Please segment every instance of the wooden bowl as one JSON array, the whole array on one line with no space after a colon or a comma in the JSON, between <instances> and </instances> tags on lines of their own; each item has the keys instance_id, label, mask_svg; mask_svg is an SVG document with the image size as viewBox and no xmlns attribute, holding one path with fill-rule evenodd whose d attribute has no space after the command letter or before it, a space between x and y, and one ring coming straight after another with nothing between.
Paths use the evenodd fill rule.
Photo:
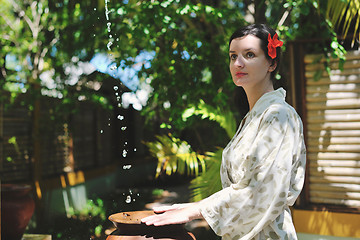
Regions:
<instances>
[{"instance_id":1,"label":"wooden bowl","mask_svg":"<svg viewBox=\"0 0 360 240\"><path fill-rule=\"evenodd\" d=\"M128 212L122 212L111 215L108 219L114 224L117 229L114 233L119 234L123 236L138 235L149 236L167 235L170 233L183 233L185 230L184 224L177 224L161 226L155 226L151 225L149 226L141 222L141 219L148 216L155 215L154 211L132 211Z\"/></svg>"},{"instance_id":2,"label":"wooden bowl","mask_svg":"<svg viewBox=\"0 0 360 240\"><path fill-rule=\"evenodd\" d=\"M111 215L110 215L108 219L118 228L120 228L124 225L135 225L142 224L141 219L146 217L148 216L155 215L154 211L132 211L130 212L122 212Z\"/></svg>"}]
</instances>

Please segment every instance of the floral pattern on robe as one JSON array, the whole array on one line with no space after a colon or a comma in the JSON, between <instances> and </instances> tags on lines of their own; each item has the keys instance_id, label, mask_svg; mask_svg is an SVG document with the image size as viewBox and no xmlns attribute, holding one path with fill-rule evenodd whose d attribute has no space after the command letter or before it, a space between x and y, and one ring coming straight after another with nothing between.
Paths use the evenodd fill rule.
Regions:
<instances>
[{"instance_id":1,"label":"floral pattern on robe","mask_svg":"<svg viewBox=\"0 0 360 240\"><path fill-rule=\"evenodd\" d=\"M202 201L200 212L217 235L222 236L222 239L241 240L253 239L257 240L272 239L297 239L289 207L293 205L302 190L304 181L306 158L306 151L304 142L302 121L295 110L285 102L285 90L281 88L265 94L258 100L253 108L243 119L234 137L223 151L222 162L220 173L223 189Z\"/></svg>"}]
</instances>

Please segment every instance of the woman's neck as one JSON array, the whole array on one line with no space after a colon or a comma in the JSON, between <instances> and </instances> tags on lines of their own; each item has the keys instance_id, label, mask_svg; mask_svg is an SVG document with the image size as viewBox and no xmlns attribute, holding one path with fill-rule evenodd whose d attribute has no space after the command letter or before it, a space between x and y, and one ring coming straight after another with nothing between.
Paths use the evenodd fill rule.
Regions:
<instances>
[{"instance_id":1,"label":"woman's neck","mask_svg":"<svg viewBox=\"0 0 360 240\"><path fill-rule=\"evenodd\" d=\"M244 88L244 89L246 93L249 104L249 110L250 112L256 103L261 97L263 95L268 92L274 91L274 88L272 83L270 80L270 84L268 84L264 86L255 86L251 88Z\"/></svg>"}]
</instances>

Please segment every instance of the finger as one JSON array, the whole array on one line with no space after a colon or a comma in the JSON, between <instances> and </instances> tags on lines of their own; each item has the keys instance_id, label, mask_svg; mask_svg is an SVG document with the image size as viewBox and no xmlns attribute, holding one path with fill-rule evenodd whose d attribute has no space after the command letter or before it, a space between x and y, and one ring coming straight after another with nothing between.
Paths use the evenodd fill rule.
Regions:
<instances>
[{"instance_id":1,"label":"finger","mask_svg":"<svg viewBox=\"0 0 360 240\"><path fill-rule=\"evenodd\" d=\"M153 208L154 212L160 213L163 212L174 210L181 209L191 205L193 203L182 203L178 204L168 205L156 207Z\"/></svg>"},{"instance_id":2,"label":"finger","mask_svg":"<svg viewBox=\"0 0 360 240\"><path fill-rule=\"evenodd\" d=\"M165 206L155 207L153 208L154 212L159 213L168 211L177 209L179 207L177 207L173 205L169 206Z\"/></svg>"},{"instance_id":3,"label":"finger","mask_svg":"<svg viewBox=\"0 0 360 240\"><path fill-rule=\"evenodd\" d=\"M164 214L156 214L158 215L154 215L146 217L142 219L141 218L141 222L145 223L147 225L155 225L153 224L162 220L160 219L164 218L163 215Z\"/></svg>"},{"instance_id":4,"label":"finger","mask_svg":"<svg viewBox=\"0 0 360 240\"><path fill-rule=\"evenodd\" d=\"M158 219L156 219L156 221L152 223L152 225L157 226L169 225L174 224L182 224L187 222L185 218L181 217L177 217L173 216L171 217L164 218Z\"/></svg>"},{"instance_id":5,"label":"finger","mask_svg":"<svg viewBox=\"0 0 360 240\"><path fill-rule=\"evenodd\" d=\"M154 217L152 216L147 216L149 217L142 218L141 221L142 222L148 225L151 225L153 223L154 219Z\"/></svg>"},{"instance_id":6,"label":"finger","mask_svg":"<svg viewBox=\"0 0 360 240\"><path fill-rule=\"evenodd\" d=\"M141 221L147 225L161 226L163 225L172 224L171 222L175 220L173 218L172 220L171 214L169 217L167 213L162 213L164 214L161 214L149 216L145 218L141 219Z\"/></svg>"}]
</instances>

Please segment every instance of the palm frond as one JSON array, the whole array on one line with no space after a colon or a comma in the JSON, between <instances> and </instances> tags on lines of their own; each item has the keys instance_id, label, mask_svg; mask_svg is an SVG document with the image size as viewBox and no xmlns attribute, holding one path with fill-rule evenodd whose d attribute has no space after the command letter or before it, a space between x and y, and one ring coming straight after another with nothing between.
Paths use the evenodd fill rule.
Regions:
<instances>
[{"instance_id":1,"label":"palm frond","mask_svg":"<svg viewBox=\"0 0 360 240\"><path fill-rule=\"evenodd\" d=\"M151 142L146 142L145 145L149 148L151 155L158 159L158 163L156 173L156 177L163 173L170 175L176 172L195 176L190 185L191 195L192 201L197 201L205 198L218 191L222 188L220 178L220 170L223 148L218 148L217 152L207 152L206 155L199 154L193 151L187 142L176 138L169 134L170 135L156 136L157 141ZM232 112L228 109L222 109L213 107L200 100L200 103L196 106L191 107L185 110L182 117L185 122L190 117L194 115L201 115L202 120L207 118L212 121L216 121L223 128L224 128L229 138L232 138L236 130L236 122Z\"/></svg>"},{"instance_id":2,"label":"palm frond","mask_svg":"<svg viewBox=\"0 0 360 240\"><path fill-rule=\"evenodd\" d=\"M233 136L236 130L236 122L234 118L233 113L228 109L222 109L213 107L207 104L202 100L200 100L200 103L195 107L196 106L191 107L184 111L182 117L185 122L187 118L188 118L193 115L201 115L201 118L204 119L208 118L210 120L215 121L220 124L220 125L226 132L230 139Z\"/></svg>"},{"instance_id":3,"label":"palm frond","mask_svg":"<svg viewBox=\"0 0 360 240\"><path fill-rule=\"evenodd\" d=\"M328 2L326 14L328 18L334 26L336 28L341 28L344 36L345 37L348 35L350 27L353 23L355 23L353 31L352 44L353 44L359 32L360 12L360 0L329 0Z\"/></svg>"},{"instance_id":4,"label":"palm frond","mask_svg":"<svg viewBox=\"0 0 360 240\"><path fill-rule=\"evenodd\" d=\"M222 189L220 178L220 169L223 149L219 148L216 152L208 152L205 158L206 164L206 168L207 166L206 172L197 177L192 180L190 185L191 195L191 201L199 201L205 198L218 191Z\"/></svg>"},{"instance_id":5,"label":"palm frond","mask_svg":"<svg viewBox=\"0 0 360 240\"><path fill-rule=\"evenodd\" d=\"M186 174L192 176L198 176L201 171L205 171L205 163L204 156L193 151L190 145L185 141L175 138L170 134L168 135L156 136L157 141L151 142L146 142L145 145L149 148L150 154L158 159L158 163L156 171L156 177L159 177L163 172L167 175L171 175L176 172L180 174Z\"/></svg>"}]
</instances>

